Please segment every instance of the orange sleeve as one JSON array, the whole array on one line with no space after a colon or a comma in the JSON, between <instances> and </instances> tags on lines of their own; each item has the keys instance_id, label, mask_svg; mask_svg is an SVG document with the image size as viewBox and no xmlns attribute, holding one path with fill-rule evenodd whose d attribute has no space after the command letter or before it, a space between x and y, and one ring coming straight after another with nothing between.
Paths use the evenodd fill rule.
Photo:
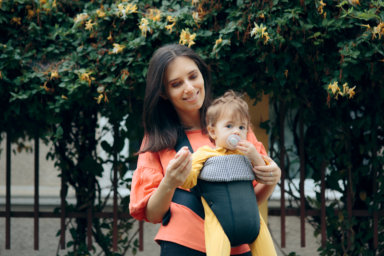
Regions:
<instances>
[{"instance_id":1,"label":"orange sleeve","mask_svg":"<svg viewBox=\"0 0 384 256\"><path fill-rule=\"evenodd\" d=\"M247 140L251 142L256 148L258 152L262 155L267 155L267 153L263 144L257 140L257 139L252 129L250 128L249 127L249 131L247 135ZM255 187L257 183L257 182L255 179L253 182L253 186Z\"/></svg>"},{"instance_id":2,"label":"orange sleeve","mask_svg":"<svg viewBox=\"0 0 384 256\"><path fill-rule=\"evenodd\" d=\"M247 140L254 144L254 145L259 153L262 155L267 155L266 149L265 148L263 144L259 141L257 139L252 129L250 128L249 127L249 131L247 135Z\"/></svg>"},{"instance_id":3,"label":"orange sleeve","mask_svg":"<svg viewBox=\"0 0 384 256\"><path fill-rule=\"evenodd\" d=\"M130 199L129 210L132 217L139 220L144 220L148 221L145 215L146 208L148 201L152 194L156 189L159 185L163 177L164 178L162 165L161 165L158 153L146 152L139 155L137 164L137 168L133 174L130 195Z\"/></svg>"}]
</instances>

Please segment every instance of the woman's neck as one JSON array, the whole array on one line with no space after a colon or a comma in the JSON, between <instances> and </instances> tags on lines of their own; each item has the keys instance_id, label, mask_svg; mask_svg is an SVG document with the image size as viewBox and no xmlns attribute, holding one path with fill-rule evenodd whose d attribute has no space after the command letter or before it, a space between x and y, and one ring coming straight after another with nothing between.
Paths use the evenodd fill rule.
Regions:
<instances>
[{"instance_id":1,"label":"woman's neck","mask_svg":"<svg viewBox=\"0 0 384 256\"><path fill-rule=\"evenodd\" d=\"M200 113L198 113L194 115L187 114L189 115L183 115L182 119L180 116L180 120L182 125L185 129L186 130L196 130L201 129L200 117Z\"/></svg>"}]
</instances>

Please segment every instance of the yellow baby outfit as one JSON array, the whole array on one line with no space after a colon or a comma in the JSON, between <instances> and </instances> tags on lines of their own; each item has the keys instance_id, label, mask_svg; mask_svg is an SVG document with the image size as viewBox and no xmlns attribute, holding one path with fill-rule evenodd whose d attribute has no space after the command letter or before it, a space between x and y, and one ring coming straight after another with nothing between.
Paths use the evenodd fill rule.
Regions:
<instances>
[{"instance_id":1,"label":"yellow baby outfit","mask_svg":"<svg viewBox=\"0 0 384 256\"><path fill-rule=\"evenodd\" d=\"M189 189L201 184L207 184L210 188L212 184L214 188L211 192L220 186L220 184L230 184L235 183L235 190L229 190L237 194L236 188L242 188L243 181L250 182L255 178L252 170L252 166L248 159L238 151L230 150L220 147L214 149L208 146L203 146L196 151L192 156L192 170L182 187ZM227 228L224 228L220 222L224 219L216 215L212 209L213 205L206 193L201 193L201 198L205 214L205 220L204 224L205 234L206 251L208 256L225 256L230 255L231 245L231 241L235 241L238 235L231 235ZM253 256L257 255L262 256L277 255L272 240L267 227L259 213L251 213L258 214L260 219L259 227L259 233L255 229L256 234L252 236L251 241L247 240L242 243L249 243L250 248ZM243 192L245 197L250 195L255 199L252 185L251 188L247 188L245 194L242 189L240 194L235 195L234 198L243 198ZM227 216L231 214L219 212L221 208L215 211L223 216ZM232 205L226 205L222 208L229 209ZM237 224L233 223L231 224L237 226ZM240 239L239 243L243 242ZM247 206L245 206L247 212ZM253 216L248 214L247 216Z\"/></svg>"}]
</instances>

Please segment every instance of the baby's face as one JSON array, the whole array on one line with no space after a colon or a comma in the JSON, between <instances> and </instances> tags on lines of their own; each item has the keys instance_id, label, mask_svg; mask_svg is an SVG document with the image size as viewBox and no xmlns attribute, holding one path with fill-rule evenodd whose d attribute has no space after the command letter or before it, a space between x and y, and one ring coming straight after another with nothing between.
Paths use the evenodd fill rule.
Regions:
<instances>
[{"instance_id":1,"label":"baby's face","mask_svg":"<svg viewBox=\"0 0 384 256\"><path fill-rule=\"evenodd\" d=\"M228 136L233 135L231 134L237 135L242 139L240 140L245 140L247 136L248 128L248 122L245 120L240 120L240 118L232 118L232 115L228 114L223 114L223 116L217 121L216 125L208 129L210 135L215 141L216 146L219 147L230 148L227 144L227 140ZM234 149L233 147L229 149Z\"/></svg>"}]
</instances>

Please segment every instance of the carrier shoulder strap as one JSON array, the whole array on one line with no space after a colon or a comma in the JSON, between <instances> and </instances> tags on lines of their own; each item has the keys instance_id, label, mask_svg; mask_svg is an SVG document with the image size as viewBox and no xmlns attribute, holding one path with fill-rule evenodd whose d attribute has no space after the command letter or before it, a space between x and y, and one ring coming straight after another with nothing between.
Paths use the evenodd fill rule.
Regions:
<instances>
[{"instance_id":1,"label":"carrier shoulder strap","mask_svg":"<svg viewBox=\"0 0 384 256\"><path fill-rule=\"evenodd\" d=\"M204 209L201 202L200 197L198 196L193 192L191 192L177 188L172 199L172 202L182 205L183 205L189 208L203 219L204 219ZM187 136L183 131L179 136L177 140L176 144L174 148L176 152L180 150L183 146L187 146L193 154L193 150ZM162 224L167 225L171 217L171 213L170 209L169 209L163 218Z\"/></svg>"}]
</instances>

